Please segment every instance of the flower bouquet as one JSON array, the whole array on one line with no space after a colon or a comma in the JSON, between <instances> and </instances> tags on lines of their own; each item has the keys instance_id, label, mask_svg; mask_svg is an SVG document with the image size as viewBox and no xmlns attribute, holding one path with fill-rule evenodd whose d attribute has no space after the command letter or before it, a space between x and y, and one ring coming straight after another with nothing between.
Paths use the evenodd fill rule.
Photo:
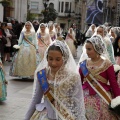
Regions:
<instances>
[{"instance_id":1,"label":"flower bouquet","mask_svg":"<svg viewBox=\"0 0 120 120\"><path fill-rule=\"evenodd\" d=\"M13 48L18 49L20 49L20 46L18 45L14 45Z\"/></svg>"}]
</instances>

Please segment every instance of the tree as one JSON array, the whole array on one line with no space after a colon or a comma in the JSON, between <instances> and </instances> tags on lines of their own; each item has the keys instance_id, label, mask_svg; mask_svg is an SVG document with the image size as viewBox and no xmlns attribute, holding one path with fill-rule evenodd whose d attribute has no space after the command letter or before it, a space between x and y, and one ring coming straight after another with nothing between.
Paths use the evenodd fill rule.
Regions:
<instances>
[{"instance_id":1,"label":"tree","mask_svg":"<svg viewBox=\"0 0 120 120\"><path fill-rule=\"evenodd\" d=\"M0 0L0 2L3 6L7 6L10 5L11 1L10 3L10 0Z\"/></svg>"},{"instance_id":2,"label":"tree","mask_svg":"<svg viewBox=\"0 0 120 120\"><path fill-rule=\"evenodd\" d=\"M50 21L55 21L56 17L57 19L58 14L54 8L47 7L44 11L43 9L42 12L40 13L42 13L44 17L43 21L48 23Z\"/></svg>"},{"instance_id":3,"label":"tree","mask_svg":"<svg viewBox=\"0 0 120 120\"><path fill-rule=\"evenodd\" d=\"M38 15L34 13L30 13L30 11L28 11L27 16L27 21L33 21L37 16Z\"/></svg>"}]
</instances>

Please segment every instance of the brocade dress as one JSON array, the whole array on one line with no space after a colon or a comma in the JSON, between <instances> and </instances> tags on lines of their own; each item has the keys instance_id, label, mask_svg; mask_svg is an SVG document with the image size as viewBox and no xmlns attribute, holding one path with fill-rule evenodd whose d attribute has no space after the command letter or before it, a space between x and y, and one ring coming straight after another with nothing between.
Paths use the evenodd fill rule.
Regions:
<instances>
[{"instance_id":1,"label":"brocade dress","mask_svg":"<svg viewBox=\"0 0 120 120\"><path fill-rule=\"evenodd\" d=\"M34 73L38 64L40 60L40 58L36 53L36 51L38 48L37 38L35 33L32 33L28 34L24 33L24 35L30 43L25 40L23 36L23 33L21 33L18 43L18 44L20 47L19 51L14 55L11 67L10 68L10 74L11 76L20 77L30 77L30 78L32 77L33 79Z\"/></svg>"},{"instance_id":2,"label":"brocade dress","mask_svg":"<svg viewBox=\"0 0 120 120\"><path fill-rule=\"evenodd\" d=\"M79 71L81 76L81 78L83 85L82 84L84 95L84 99L86 111L86 115L88 119L89 120L118 120L114 114L110 111L107 104L93 89L89 84L84 77L80 67ZM94 77L109 94L112 98L117 97L115 96L120 96L120 88L118 86L115 76L114 69L112 63L108 60L104 60L100 67L96 66L90 66L86 65L86 66L88 70Z\"/></svg>"},{"instance_id":3,"label":"brocade dress","mask_svg":"<svg viewBox=\"0 0 120 120\"><path fill-rule=\"evenodd\" d=\"M49 100L44 95L44 102L41 102L41 100L43 96L43 92L42 92L40 84L38 80L36 82L36 87L33 99L32 100L31 104L28 110L26 115L25 116L25 120L64 120L60 118L57 113L56 109L57 107L63 116L65 112L66 111L62 111L62 108L63 106L66 107L69 112L73 115L75 119L73 120L86 120L85 115L84 106L84 102L81 96L83 96L81 88L82 87L81 84L79 75L75 73L69 71L68 73L67 69L61 69L55 77L55 80L48 80L48 81L52 94L56 97L54 103L55 103L55 107L53 108L51 105ZM56 104L56 101L60 100L60 104ZM64 119L66 120L70 119L68 118ZM56 79L56 84L55 82Z\"/></svg>"},{"instance_id":4,"label":"brocade dress","mask_svg":"<svg viewBox=\"0 0 120 120\"><path fill-rule=\"evenodd\" d=\"M7 92L6 82L5 75L2 68L1 67L0 65L0 101L2 101L6 100ZM0 62L1 64L1 60L0 58Z\"/></svg>"}]
</instances>

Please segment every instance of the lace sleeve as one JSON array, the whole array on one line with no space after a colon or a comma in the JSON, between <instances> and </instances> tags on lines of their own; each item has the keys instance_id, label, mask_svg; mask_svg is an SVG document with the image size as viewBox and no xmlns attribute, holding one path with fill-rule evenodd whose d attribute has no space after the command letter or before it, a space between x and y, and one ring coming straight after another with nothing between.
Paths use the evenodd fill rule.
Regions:
<instances>
[{"instance_id":1,"label":"lace sleeve","mask_svg":"<svg viewBox=\"0 0 120 120\"><path fill-rule=\"evenodd\" d=\"M74 81L73 88L73 93L71 99L75 99L76 107L75 105L72 111L73 114L75 114L76 120L86 120L85 115L85 111L84 100L82 86L81 80L79 76L80 75L77 75L73 76L73 83Z\"/></svg>"},{"instance_id":2,"label":"lace sleeve","mask_svg":"<svg viewBox=\"0 0 120 120\"><path fill-rule=\"evenodd\" d=\"M81 82L80 78L78 74L73 75L72 73L69 77L71 79L68 79L65 81L64 82L59 89L60 93L61 100L62 102L66 107L68 111L71 111L69 112L73 114L72 115L75 119L76 120L86 120L85 115L85 110L84 101L83 92L81 84ZM64 97L65 96L67 97Z\"/></svg>"},{"instance_id":3,"label":"lace sleeve","mask_svg":"<svg viewBox=\"0 0 120 120\"><path fill-rule=\"evenodd\" d=\"M109 52L109 57L112 63L115 64L116 64L114 56L114 52L113 47L111 41L108 41L107 48L108 54Z\"/></svg>"}]
</instances>

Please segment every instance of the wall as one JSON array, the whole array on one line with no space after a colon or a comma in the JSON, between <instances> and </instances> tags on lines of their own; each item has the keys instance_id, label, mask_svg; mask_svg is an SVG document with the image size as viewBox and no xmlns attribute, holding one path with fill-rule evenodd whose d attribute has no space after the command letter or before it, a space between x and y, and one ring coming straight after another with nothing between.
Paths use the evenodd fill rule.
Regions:
<instances>
[{"instance_id":1,"label":"wall","mask_svg":"<svg viewBox=\"0 0 120 120\"><path fill-rule=\"evenodd\" d=\"M0 3L0 21L3 22L3 7Z\"/></svg>"},{"instance_id":2,"label":"wall","mask_svg":"<svg viewBox=\"0 0 120 120\"><path fill-rule=\"evenodd\" d=\"M15 2L15 10L14 8L15 12L15 19L16 19L20 22L26 22L27 12L27 0L14 0Z\"/></svg>"}]
</instances>

